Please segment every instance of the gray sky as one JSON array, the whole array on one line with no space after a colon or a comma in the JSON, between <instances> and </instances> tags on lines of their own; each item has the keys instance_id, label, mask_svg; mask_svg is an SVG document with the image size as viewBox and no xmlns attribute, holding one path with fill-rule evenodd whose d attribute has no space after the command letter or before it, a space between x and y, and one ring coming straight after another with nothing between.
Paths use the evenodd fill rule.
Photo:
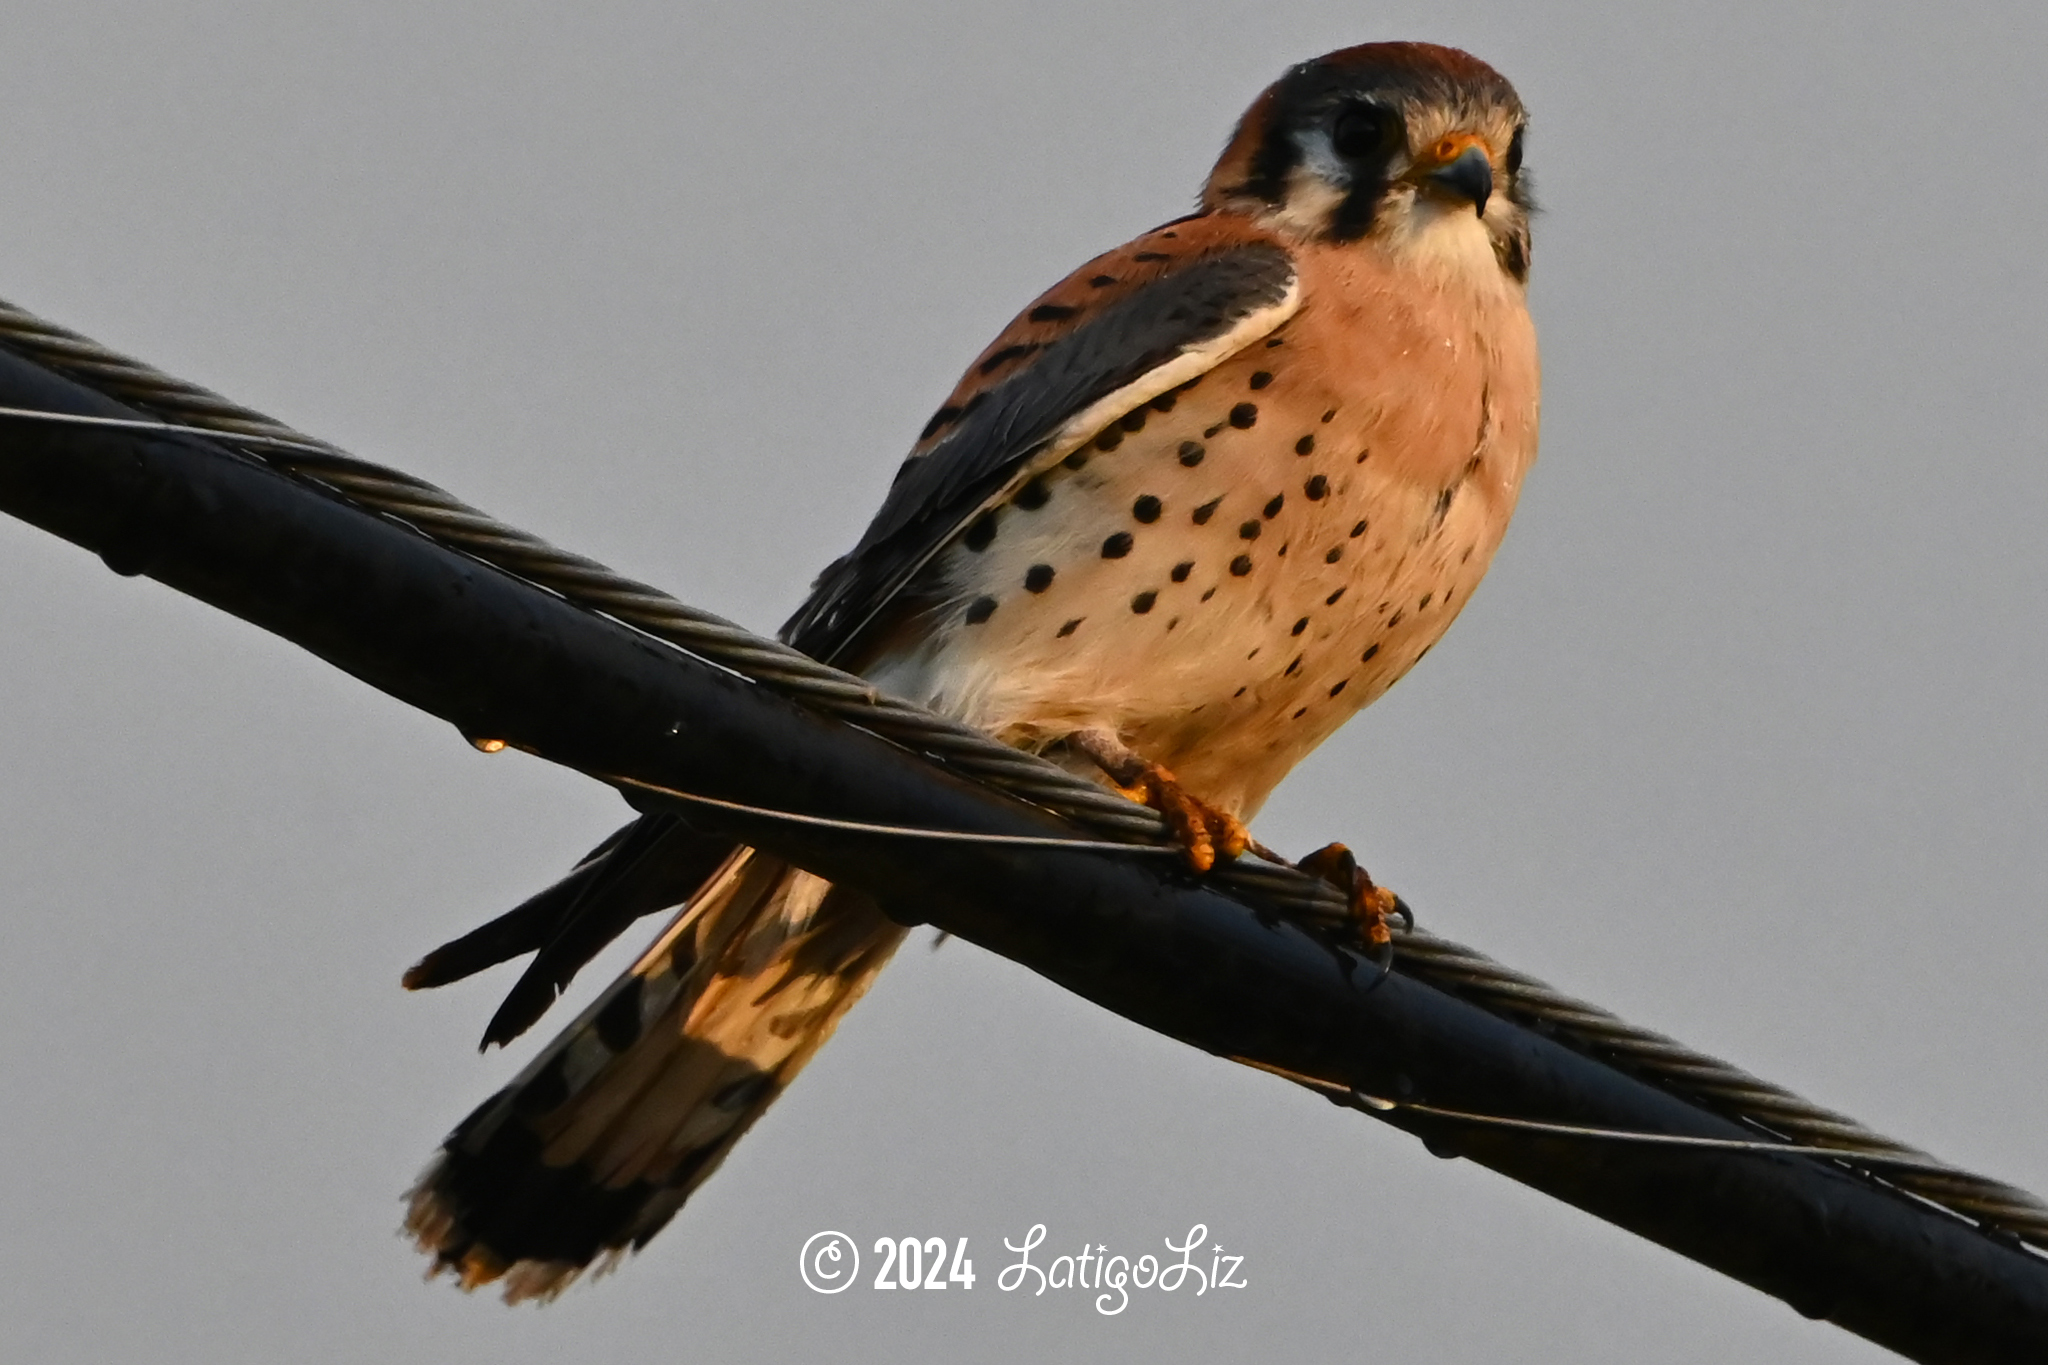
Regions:
<instances>
[{"instance_id":1,"label":"gray sky","mask_svg":"<svg viewBox=\"0 0 2048 1365\"><path fill-rule=\"evenodd\" d=\"M1428 661L1281 788L1258 831L1283 849L1344 837L1438 929L1967 1165L2048 1189L2045 693L2044 150L2043 23L2031 6L1689 6L1445 3L596 4L180 6L15 0L0 19L0 294L764 630L865 523L903 449L964 364L1023 301L1089 256L1183 210L1242 105L1291 61L1368 38L1418 37L1468 46L1523 91L1541 200L1533 295L1546 358L1545 450L1490 582ZM441 1134L525 1057L472 1051L508 972L421 997L397 989L405 965L558 873L622 815L603 789L515 754L495 756L262 633L0 519L0 887L0 1359L34 1361L920 1358L1177 1360L1246 1357L1572 1362L1865 1361L1881 1352L1677 1257L1303 1093L1157 1038L971 946L909 947L806 1075L647 1254L540 1312L420 1285L396 1201ZM1112 1320L1079 1295L1000 1294L1001 1243L1035 1224L1135 1255L1200 1223L1245 1261L1247 1290L1143 1297ZM971 1239L972 1292L809 1294L794 1273L803 1239L822 1229Z\"/></svg>"}]
</instances>

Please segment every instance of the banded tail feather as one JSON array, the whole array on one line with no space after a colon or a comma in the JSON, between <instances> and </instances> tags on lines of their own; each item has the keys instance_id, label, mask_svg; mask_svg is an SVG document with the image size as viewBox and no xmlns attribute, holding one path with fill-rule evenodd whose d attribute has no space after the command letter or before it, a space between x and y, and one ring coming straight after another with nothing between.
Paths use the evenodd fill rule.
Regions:
<instances>
[{"instance_id":1,"label":"banded tail feather","mask_svg":"<svg viewBox=\"0 0 2048 1365\"><path fill-rule=\"evenodd\" d=\"M592 1265L603 1271L663 1227L833 1031L905 935L870 900L750 848L733 850L645 953L509 1084L459 1123L408 1195L407 1230L434 1260L433 1274L451 1270L465 1290L502 1279L507 1302L552 1298Z\"/></svg>"}]
</instances>

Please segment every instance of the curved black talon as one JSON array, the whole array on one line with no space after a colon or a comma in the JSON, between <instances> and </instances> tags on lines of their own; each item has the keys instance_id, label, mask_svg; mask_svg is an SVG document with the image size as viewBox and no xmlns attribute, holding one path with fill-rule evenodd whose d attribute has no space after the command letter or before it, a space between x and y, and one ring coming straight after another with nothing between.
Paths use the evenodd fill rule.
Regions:
<instances>
[{"instance_id":1,"label":"curved black talon","mask_svg":"<svg viewBox=\"0 0 2048 1365\"><path fill-rule=\"evenodd\" d=\"M1417 923L1412 910L1397 892L1393 894L1393 907L1390 914L1401 919L1403 933L1413 932Z\"/></svg>"}]
</instances>

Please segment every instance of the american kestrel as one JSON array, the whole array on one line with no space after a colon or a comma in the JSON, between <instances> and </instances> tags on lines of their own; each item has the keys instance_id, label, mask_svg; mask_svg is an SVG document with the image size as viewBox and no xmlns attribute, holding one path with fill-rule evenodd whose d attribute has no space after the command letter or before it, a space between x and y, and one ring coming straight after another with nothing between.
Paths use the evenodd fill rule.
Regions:
<instances>
[{"instance_id":1,"label":"american kestrel","mask_svg":"<svg viewBox=\"0 0 2048 1365\"><path fill-rule=\"evenodd\" d=\"M1415 664L1465 604L1499 545L1537 445L1539 361L1524 297L1530 250L1523 107L1510 84L1470 54L1422 43L1351 47L1293 67L1251 105L1205 183L1197 209L1087 263L1030 304L977 359L925 428L861 541L823 573L782 636L892 693L1108 779L1166 812L1198 870L1242 850L1245 821L1295 763ZM457 1126L412 1193L407 1227L467 1287L504 1277L508 1298L552 1295L594 1261L637 1248L658 1232L827 1037L904 936L869 900L781 861L652 814L616 834L552 889L422 961L406 984L439 985L528 950L539 954L493 1021L485 1041L506 1041L532 1023L581 964L641 913L682 907L644 956L518 1077ZM1381 935L1385 900L1361 877L1360 907ZM1326 851L1316 866L1348 874L1348 859Z\"/></svg>"}]
</instances>

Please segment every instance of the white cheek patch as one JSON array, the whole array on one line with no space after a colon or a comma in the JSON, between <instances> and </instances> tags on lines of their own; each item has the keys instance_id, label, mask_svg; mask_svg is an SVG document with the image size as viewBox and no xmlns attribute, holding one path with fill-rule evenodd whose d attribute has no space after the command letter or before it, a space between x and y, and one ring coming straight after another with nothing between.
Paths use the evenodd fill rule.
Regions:
<instances>
[{"instance_id":1,"label":"white cheek patch","mask_svg":"<svg viewBox=\"0 0 2048 1365\"><path fill-rule=\"evenodd\" d=\"M1333 189L1341 196L1353 186L1352 168L1336 153L1328 131L1322 128L1312 128L1296 134L1295 140L1301 154L1300 169Z\"/></svg>"}]
</instances>

